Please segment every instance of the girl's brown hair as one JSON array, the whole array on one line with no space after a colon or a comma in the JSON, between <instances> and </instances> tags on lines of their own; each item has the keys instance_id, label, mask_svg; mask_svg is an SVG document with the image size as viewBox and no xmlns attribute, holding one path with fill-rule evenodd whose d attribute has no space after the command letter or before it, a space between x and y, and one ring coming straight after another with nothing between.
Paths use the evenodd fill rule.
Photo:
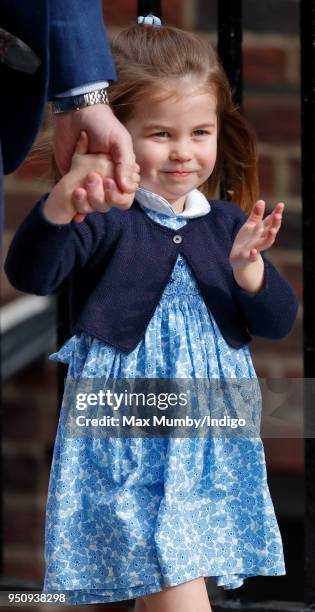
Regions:
<instances>
[{"instance_id":1,"label":"girl's brown hair","mask_svg":"<svg viewBox=\"0 0 315 612\"><path fill-rule=\"evenodd\" d=\"M257 153L256 137L253 131L237 109L232 100L230 85L223 69L211 44L203 40L196 35L171 26L155 27L141 24L128 26L116 36L112 44L112 51L117 73L117 81L112 83L109 89L109 100L116 117L123 123L131 117L138 101L159 93L163 96L163 84L165 96L171 81L176 92L176 81L181 78L190 76L199 81L201 90L215 95L217 102L218 132L218 152L215 167L210 177L200 188L208 198L214 198L224 170L224 177L227 188L226 197L238 203L245 212L249 210L258 196ZM187 95L191 95L188 81L187 86Z\"/></svg>"}]
</instances>

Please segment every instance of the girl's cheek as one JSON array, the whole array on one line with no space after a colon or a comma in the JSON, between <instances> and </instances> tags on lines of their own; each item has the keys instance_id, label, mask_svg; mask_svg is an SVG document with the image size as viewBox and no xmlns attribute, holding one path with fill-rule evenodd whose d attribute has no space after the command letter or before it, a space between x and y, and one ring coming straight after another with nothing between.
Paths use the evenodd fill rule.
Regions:
<instances>
[{"instance_id":1,"label":"girl's cheek","mask_svg":"<svg viewBox=\"0 0 315 612\"><path fill-rule=\"evenodd\" d=\"M142 154L139 158L139 160L137 157L137 161L139 164L142 172L144 172L148 170L154 166L154 159L152 158L152 154L151 156L147 155L147 156Z\"/></svg>"}]
</instances>

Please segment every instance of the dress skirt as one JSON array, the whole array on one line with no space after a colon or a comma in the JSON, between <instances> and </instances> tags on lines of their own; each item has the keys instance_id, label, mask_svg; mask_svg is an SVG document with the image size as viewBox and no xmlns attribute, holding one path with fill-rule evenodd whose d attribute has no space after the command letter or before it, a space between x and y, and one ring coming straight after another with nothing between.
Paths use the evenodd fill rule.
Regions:
<instances>
[{"instance_id":1,"label":"dress skirt","mask_svg":"<svg viewBox=\"0 0 315 612\"><path fill-rule=\"evenodd\" d=\"M109 603L139 597L204 576L213 578L218 586L228 589L238 589L249 576L273 576L285 574L282 540L268 486L264 450L261 438L223 436L179 438L144 437L70 438L65 435L63 417L66 407L64 398L58 424L50 475L45 524L45 555L46 569L43 592L65 591L67 604ZM69 364L68 377L78 379L93 378L232 378L257 379L248 346L235 350L226 343L211 313L206 307L188 263L179 255L170 279L143 338L132 352L127 354L84 333L74 334L50 359ZM183 219L169 217L149 211L153 218L177 229L183 224ZM261 402L253 403L254 417L260 418Z\"/></svg>"}]
</instances>

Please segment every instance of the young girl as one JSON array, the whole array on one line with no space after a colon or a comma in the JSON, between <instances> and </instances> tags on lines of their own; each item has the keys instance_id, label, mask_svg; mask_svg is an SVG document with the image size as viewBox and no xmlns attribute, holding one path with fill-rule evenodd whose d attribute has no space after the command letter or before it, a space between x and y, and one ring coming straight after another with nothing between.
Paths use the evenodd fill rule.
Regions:
<instances>
[{"instance_id":1,"label":"young girl","mask_svg":"<svg viewBox=\"0 0 315 612\"><path fill-rule=\"evenodd\" d=\"M271 247L281 226L284 203L280 203L264 218L265 203L257 198L257 161L254 135L232 103L229 85L213 49L191 33L144 19L121 32L112 46L119 79L110 86L110 102L115 113L131 133L141 177L140 187L127 206L111 206L111 166L106 156L87 154L87 135L81 135L70 171L40 200L22 224L12 242L6 262L6 271L14 287L42 295L53 291L72 272L73 336L50 358L69 364L68 377L82 378L257 379L248 346L252 334L277 340L290 332L296 316L297 300L289 285L262 252ZM70 604L114 602L135 598L137 612L210 612L205 580L208 576L225 589L238 589L247 577L285 575L282 541L268 487L262 438L200 437L67 438L63 425L66 403L64 398L58 427L51 470L46 517L45 592L64 592ZM214 199L224 168L233 202ZM94 180L94 187L82 188L87 175ZM259 417L259 407L253 402L253 417Z\"/></svg>"}]
</instances>

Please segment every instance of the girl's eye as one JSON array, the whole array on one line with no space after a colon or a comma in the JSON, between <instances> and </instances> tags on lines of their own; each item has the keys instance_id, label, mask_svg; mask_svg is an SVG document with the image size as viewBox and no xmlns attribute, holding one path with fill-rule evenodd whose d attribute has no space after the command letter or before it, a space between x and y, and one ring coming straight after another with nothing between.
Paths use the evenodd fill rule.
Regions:
<instances>
[{"instance_id":1,"label":"girl's eye","mask_svg":"<svg viewBox=\"0 0 315 612\"><path fill-rule=\"evenodd\" d=\"M209 132L205 130L199 129L201 130L195 130L194 133L195 134L199 136L202 135L209 134Z\"/></svg>"},{"instance_id":2,"label":"girl's eye","mask_svg":"<svg viewBox=\"0 0 315 612\"><path fill-rule=\"evenodd\" d=\"M161 132L154 133L153 136L164 137L166 136L164 135L169 136L169 133L165 131L161 131Z\"/></svg>"}]
</instances>

